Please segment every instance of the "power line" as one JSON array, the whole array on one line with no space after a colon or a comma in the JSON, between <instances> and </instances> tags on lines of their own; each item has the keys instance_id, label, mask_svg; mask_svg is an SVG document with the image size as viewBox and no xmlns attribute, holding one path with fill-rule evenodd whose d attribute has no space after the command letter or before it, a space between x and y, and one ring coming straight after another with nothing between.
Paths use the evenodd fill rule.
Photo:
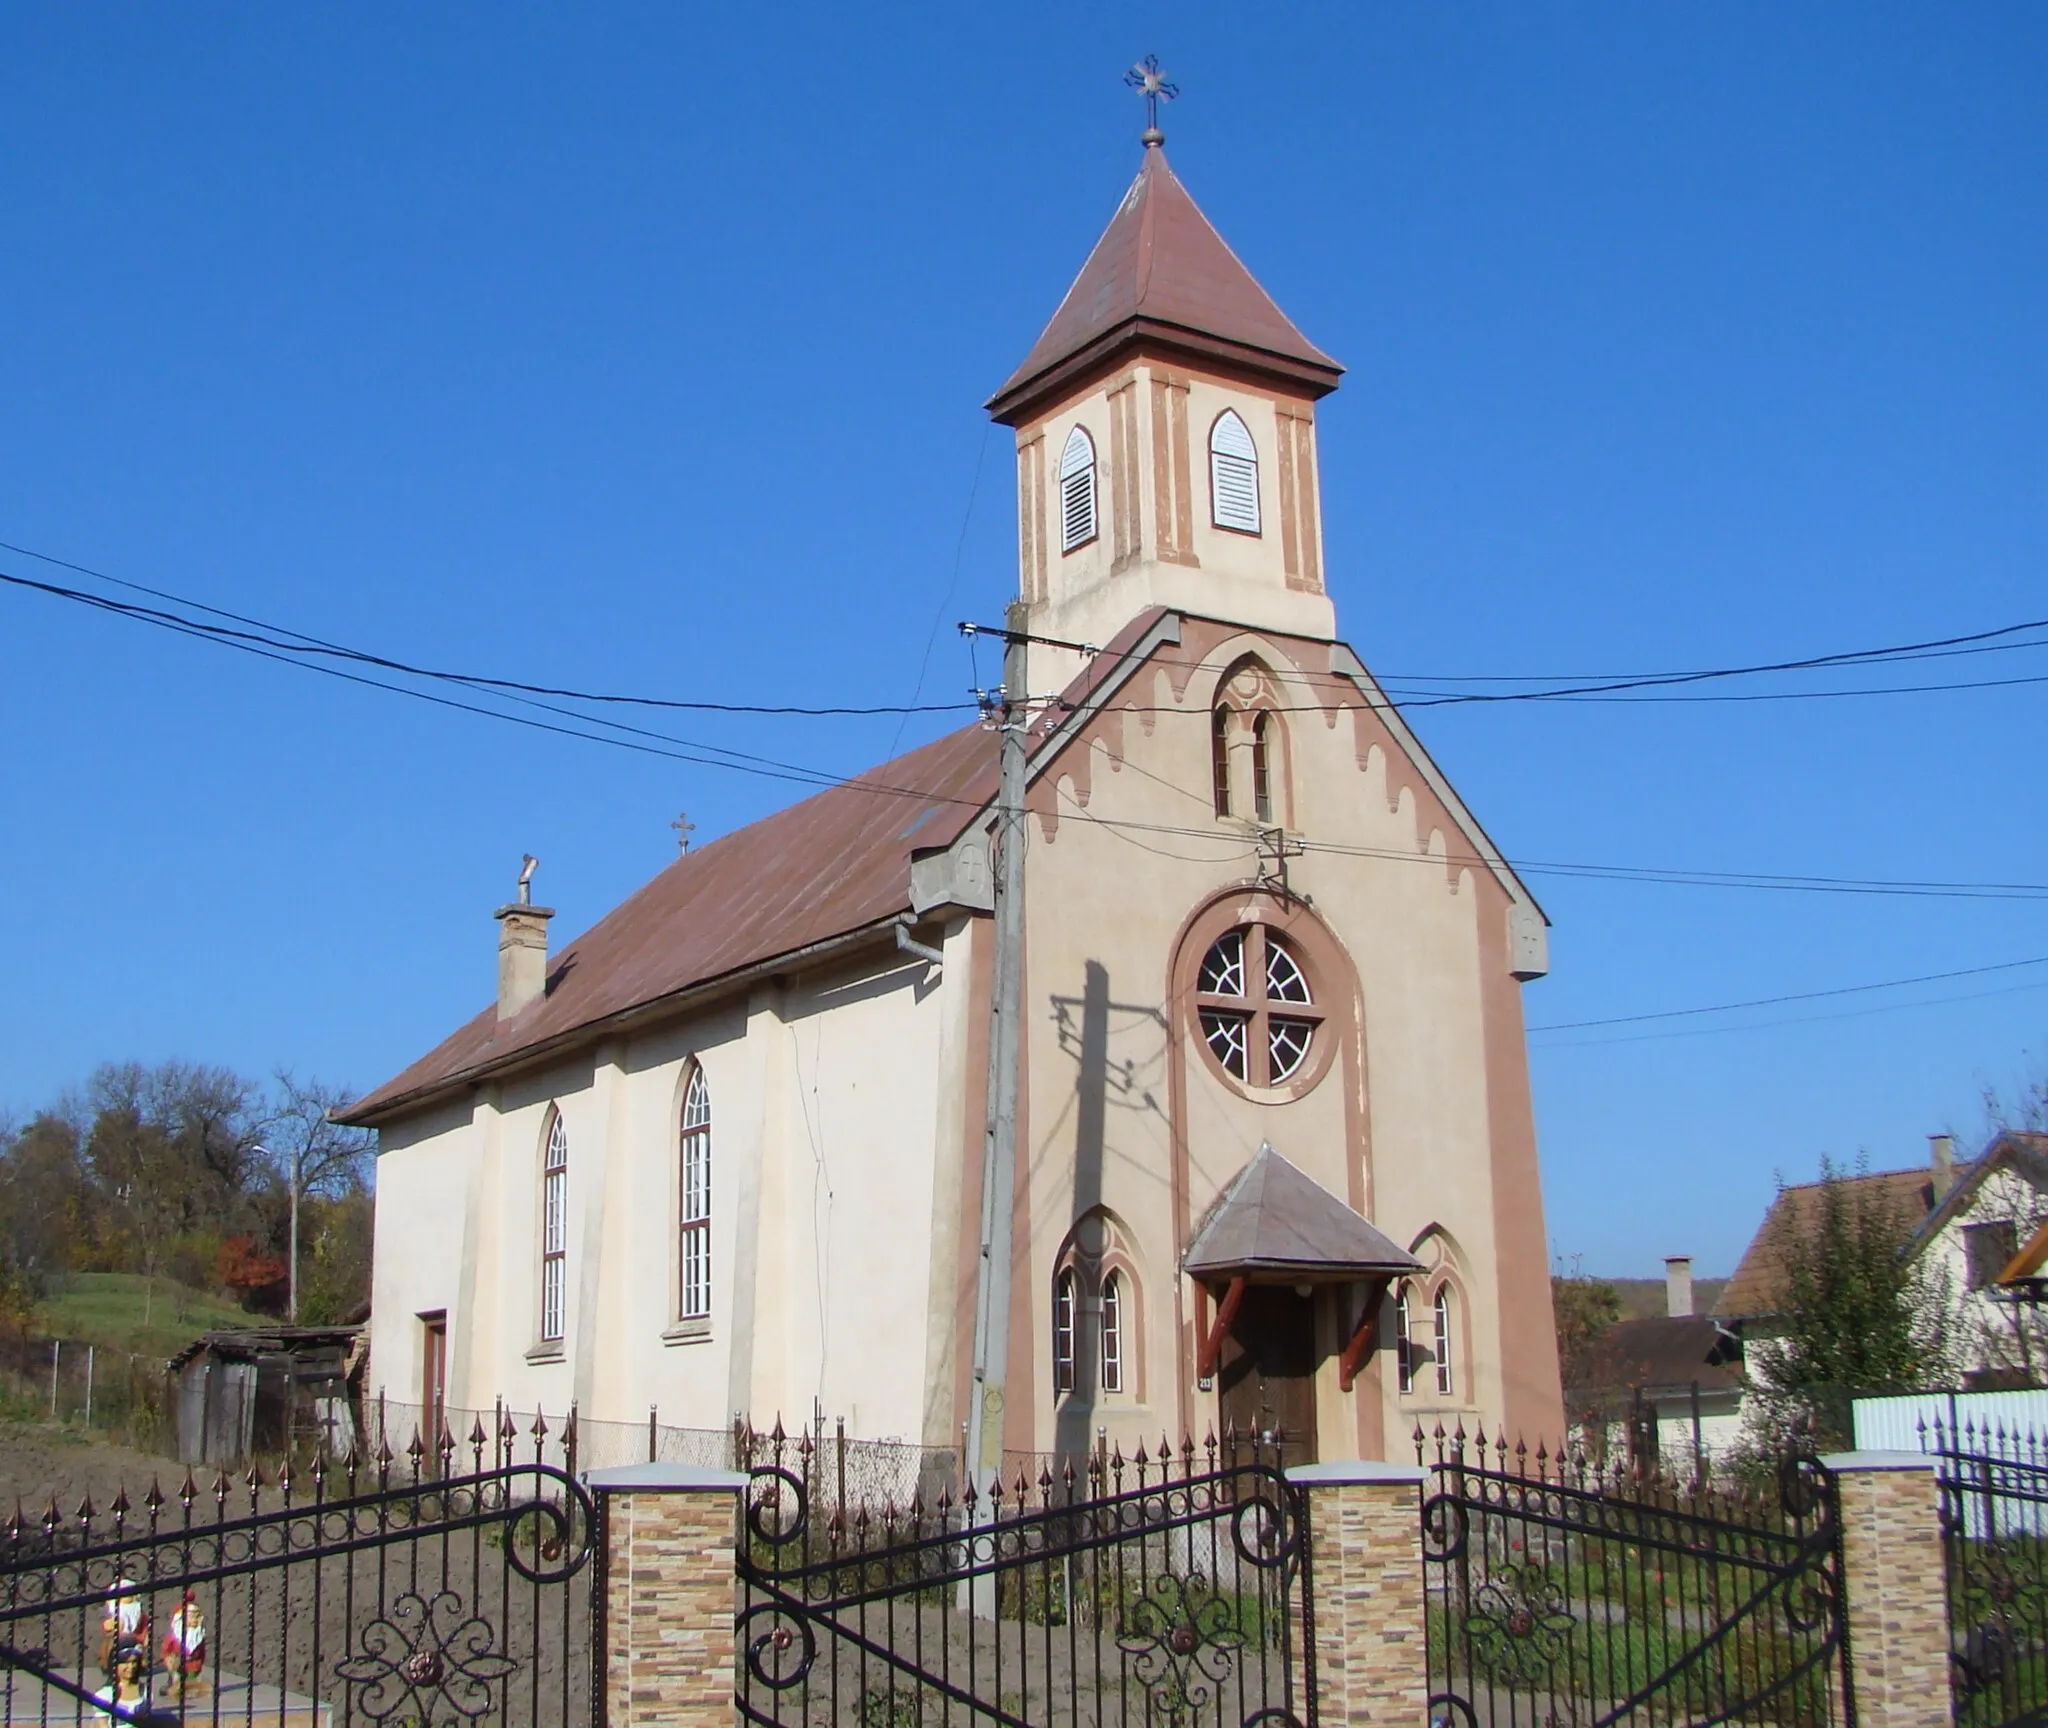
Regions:
<instances>
[{"instance_id":1,"label":"power line","mask_svg":"<svg viewBox=\"0 0 2048 1728\"><path fill-rule=\"evenodd\" d=\"M1573 1022L1527 1027L1529 1033L1550 1033L1692 1017L1889 990L2044 965L2048 965L2048 956L2038 957L1891 980L1724 1003Z\"/></svg>"},{"instance_id":2,"label":"power line","mask_svg":"<svg viewBox=\"0 0 2048 1728\"><path fill-rule=\"evenodd\" d=\"M1948 996L1725 1025L1692 1027L1591 1038L1563 1040L1532 1046L1540 1051L1563 1051L1630 1043L1739 1034L1792 1026L1869 1017L1982 1000L2048 989L2048 978Z\"/></svg>"},{"instance_id":3,"label":"power line","mask_svg":"<svg viewBox=\"0 0 2048 1728\"><path fill-rule=\"evenodd\" d=\"M814 709L685 703L643 698L606 698L510 681L427 671L206 607L198 608L253 627L233 629L0 571L0 582L69 599L106 612L268 659L440 706L559 735L696 765L722 768L821 789L842 785L868 793L977 808L980 802L889 784L866 775L850 779L816 768L685 739L528 699L548 695L750 714L894 713L895 709ZM1517 873L1637 881L1660 884L1783 891L2034 900L2048 898L2048 884L1927 882L1880 879L1678 870L1543 860L1506 860ZM285 636L343 659L392 672L453 683L546 710L583 726L562 725L308 660ZM1406 848L1378 848L1305 840L1303 849L1337 855L1490 869L1492 861L1476 854L1443 857ZM1134 822L1075 811L1072 818L1125 832L1216 841L1217 829ZM584 726L604 726L608 733L586 731Z\"/></svg>"},{"instance_id":4,"label":"power line","mask_svg":"<svg viewBox=\"0 0 2048 1728\"><path fill-rule=\"evenodd\" d=\"M1955 655L2048 646L2048 640L2020 643L2007 638L2048 629L2048 618L1918 642L1753 664L1567 682L1562 687L1504 692L1440 691L1428 685L1464 682L1556 683L1555 675L1452 675L1384 674L1381 687L1409 708L1562 700L1807 700L1938 692L2048 681L2034 678L1812 692L1770 692L1738 696L1627 697L1627 692L1733 678L1874 665ZM1 540L0 548L195 612L245 627L278 651L340 658L407 675L495 690L597 703L700 712L805 717L873 717L966 712L969 703L840 705L726 703L583 690L421 666L300 632ZM107 597L14 575L0 575L0 580L79 603L117 611L132 610ZM1267 669L1274 681L1336 690L1351 687L1343 676ZM138 607L131 613L169 622L174 615ZM1050 645L1081 650L1092 645L1033 637ZM1177 707L1129 710L1144 713L1194 712ZM1280 710L1327 712L1326 703ZM1005 634L999 627L971 626L980 633ZM1224 669L1198 661L1190 671ZM211 628L184 618L176 621L201 630Z\"/></svg>"},{"instance_id":5,"label":"power line","mask_svg":"<svg viewBox=\"0 0 2048 1728\"><path fill-rule=\"evenodd\" d=\"M0 582L107 611L198 633L261 644L280 653L338 659L410 676L484 689L599 703L685 711L772 716L829 717L875 717L922 713L959 713L973 705L968 703L889 705L773 705L728 703L587 691L427 667L328 641L92 571L82 573L250 628L243 631L205 624L176 614L2 571ZM0 541L0 549L18 550ZM66 568L83 569L50 559Z\"/></svg>"}]
</instances>

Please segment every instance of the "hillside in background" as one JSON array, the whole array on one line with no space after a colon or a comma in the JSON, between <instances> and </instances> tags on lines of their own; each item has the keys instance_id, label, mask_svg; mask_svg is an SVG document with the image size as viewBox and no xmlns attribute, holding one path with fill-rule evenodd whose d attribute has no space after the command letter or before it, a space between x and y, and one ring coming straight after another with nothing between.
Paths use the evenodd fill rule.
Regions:
<instances>
[{"instance_id":1,"label":"hillside in background","mask_svg":"<svg viewBox=\"0 0 2048 1728\"><path fill-rule=\"evenodd\" d=\"M1661 1316L1666 1312L1666 1282L1660 1278L1608 1278L1603 1280L1617 1291L1621 1299L1623 1321ZM1708 1278L1695 1277L1693 1311L1702 1314L1711 1312L1728 1281L1726 1277Z\"/></svg>"},{"instance_id":2,"label":"hillside in background","mask_svg":"<svg viewBox=\"0 0 2048 1728\"><path fill-rule=\"evenodd\" d=\"M34 1311L34 1330L45 1335L90 1344L104 1350L165 1359L204 1332L253 1325L258 1318L229 1300L158 1276L153 1282L139 1273L78 1273L66 1275Z\"/></svg>"}]
</instances>

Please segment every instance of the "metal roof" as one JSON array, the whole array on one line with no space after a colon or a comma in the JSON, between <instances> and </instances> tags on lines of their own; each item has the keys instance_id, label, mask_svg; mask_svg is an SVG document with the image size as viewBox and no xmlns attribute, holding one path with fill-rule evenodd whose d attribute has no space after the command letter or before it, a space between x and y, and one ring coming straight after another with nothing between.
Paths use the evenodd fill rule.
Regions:
<instances>
[{"instance_id":1,"label":"metal roof","mask_svg":"<svg viewBox=\"0 0 2048 1728\"><path fill-rule=\"evenodd\" d=\"M1182 1268L1195 1277L1291 1275L1313 1279L1403 1276L1423 1271L1422 1263L1265 1143L1256 1155L1224 1189L1195 1234Z\"/></svg>"},{"instance_id":2,"label":"metal roof","mask_svg":"<svg viewBox=\"0 0 2048 1728\"><path fill-rule=\"evenodd\" d=\"M1304 337L1221 238L1173 172L1162 149L1151 148L1117 211L1032 350L987 405L997 420L1017 421L1043 392L1144 335L1287 378L1313 397L1335 389L1343 368Z\"/></svg>"}]
</instances>

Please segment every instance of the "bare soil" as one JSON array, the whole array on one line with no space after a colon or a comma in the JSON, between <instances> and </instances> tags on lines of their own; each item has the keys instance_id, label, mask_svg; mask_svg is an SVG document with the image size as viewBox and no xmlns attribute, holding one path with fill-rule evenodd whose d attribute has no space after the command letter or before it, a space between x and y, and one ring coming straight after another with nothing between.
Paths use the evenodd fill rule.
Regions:
<instances>
[{"instance_id":1,"label":"bare soil","mask_svg":"<svg viewBox=\"0 0 2048 1728\"><path fill-rule=\"evenodd\" d=\"M18 1504L25 1521L39 1525L53 1502L64 1520L74 1520L87 1496L102 1517L123 1488L138 1509L153 1480L168 1497L182 1484L185 1468L174 1460L150 1455L66 1430L35 1425L0 1423L0 1527L12 1518Z\"/></svg>"}]
</instances>

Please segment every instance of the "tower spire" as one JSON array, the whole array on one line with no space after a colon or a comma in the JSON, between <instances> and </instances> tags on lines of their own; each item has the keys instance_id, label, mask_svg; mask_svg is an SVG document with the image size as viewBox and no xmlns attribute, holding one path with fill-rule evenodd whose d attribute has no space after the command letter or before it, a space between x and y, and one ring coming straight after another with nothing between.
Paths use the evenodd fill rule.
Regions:
<instances>
[{"instance_id":1,"label":"tower spire","mask_svg":"<svg viewBox=\"0 0 2048 1728\"><path fill-rule=\"evenodd\" d=\"M1164 135L1158 124L1158 108L1161 100L1171 101L1179 95L1178 86L1169 80L1161 66L1156 54L1147 54L1124 74L1124 81L1127 86L1143 94L1146 104L1147 124L1140 141L1148 150L1163 147Z\"/></svg>"}]
</instances>

